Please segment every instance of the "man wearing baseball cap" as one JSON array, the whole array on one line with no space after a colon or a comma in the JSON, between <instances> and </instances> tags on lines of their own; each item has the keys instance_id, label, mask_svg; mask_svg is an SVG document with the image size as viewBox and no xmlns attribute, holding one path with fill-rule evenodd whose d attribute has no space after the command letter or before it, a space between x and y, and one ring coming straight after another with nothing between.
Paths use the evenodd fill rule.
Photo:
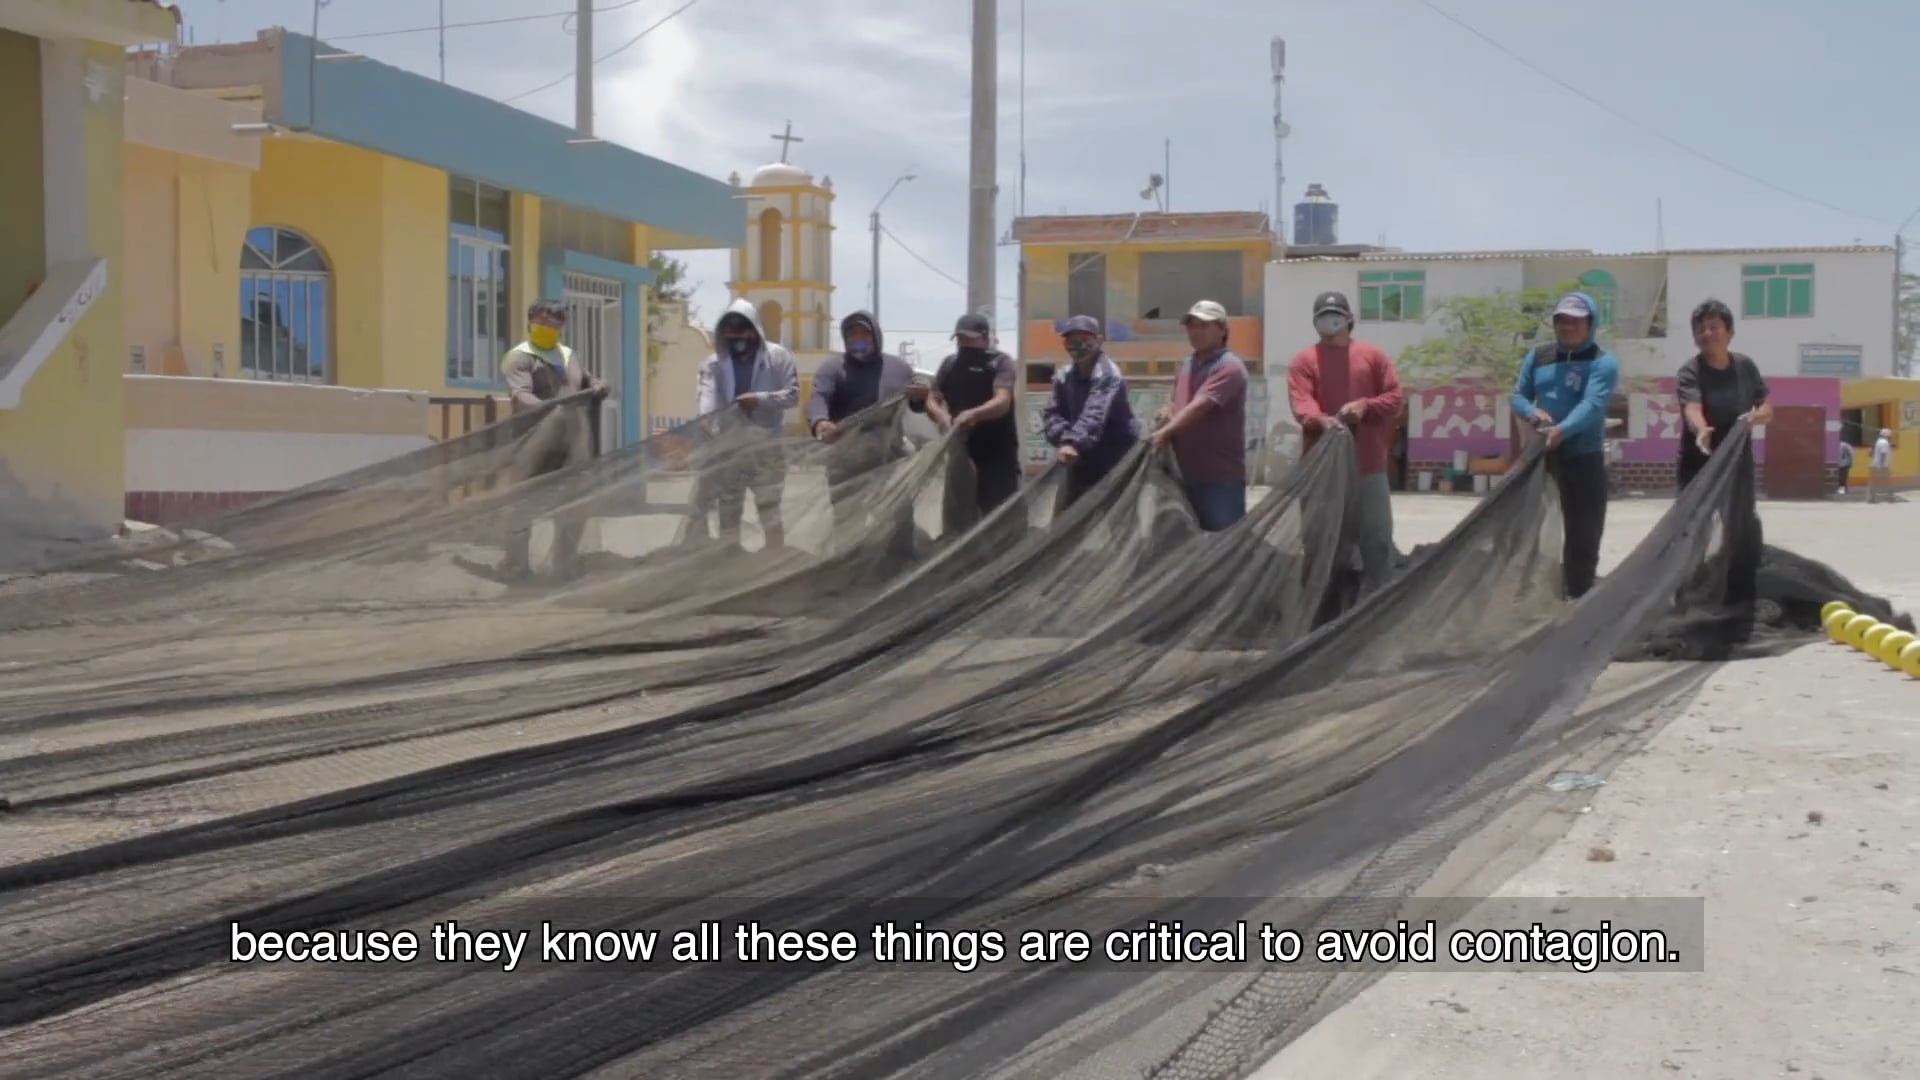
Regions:
<instances>
[{"instance_id":1,"label":"man wearing baseball cap","mask_svg":"<svg viewBox=\"0 0 1920 1080\"><path fill-rule=\"evenodd\" d=\"M1311 309L1319 343L1297 353L1290 362L1287 378L1291 407L1304 432L1303 448L1310 450L1324 433L1343 423L1352 430L1359 481L1357 544L1363 568L1362 595L1384 586L1391 573L1394 553L1391 493L1388 475L1391 447L1404 398L1392 360L1380 348L1352 337L1356 318L1345 294L1327 291L1316 298Z\"/></svg>"},{"instance_id":2,"label":"man wearing baseball cap","mask_svg":"<svg viewBox=\"0 0 1920 1080\"><path fill-rule=\"evenodd\" d=\"M1021 473L1018 432L1012 409L1017 372L1013 359L992 346L992 323L984 314L968 313L958 318L953 336L958 348L941 363L923 408L942 429L957 429L965 434L965 458L974 472L972 505L962 506L949 498L944 508L943 535L954 536L989 514L1017 492ZM949 470L949 489L956 489L957 474ZM950 463L963 460L957 454Z\"/></svg>"},{"instance_id":3,"label":"man wearing baseball cap","mask_svg":"<svg viewBox=\"0 0 1920 1080\"><path fill-rule=\"evenodd\" d=\"M1246 512L1247 467L1245 431L1247 372L1244 362L1227 349L1229 326L1226 308L1217 302L1201 299L1182 319L1192 351L1177 372L1172 402L1158 414L1164 422L1149 438L1155 449L1171 446L1184 488L1202 529L1219 532L1237 522Z\"/></svg>"},{"instance_id":4,"label":"man wearing baseball cap","mask_svg":"<svg viewBox=\"0 0 1920 1080\"><path fill-rule=\"evenodd\" d=\"M1605 522L1608 481L1604 439L1606 412L1619 377L1618 360L1597 345L1595 331L1596 302L1585 292L1572 292L1560 299L1553 310L1554 340L1530 350L1517 376L1511 404L1516 421L1531 423L1546 436L1549 469L1556 480L1563 519L1563 572L1567 598L1578 599L1594 585Z\"/></svg>"},{"instance_id":5,"label":"man wearing baseball cap","mask_svg":"<svg viewBox=\"0 0 1920 1080\"><path fill-rule=\"evenodd\" d=\"M1137 431L1121 370L1102 350L1100 323L1090 316L1078 315L1065 320L1061 333L1072 362L1055 370L1051 397L1042 417L1045 441L1056 448L1057 459L1068 471L1055 511L1063 511L1103 479L1137 442Z\"/></svg>"}]
</instances>

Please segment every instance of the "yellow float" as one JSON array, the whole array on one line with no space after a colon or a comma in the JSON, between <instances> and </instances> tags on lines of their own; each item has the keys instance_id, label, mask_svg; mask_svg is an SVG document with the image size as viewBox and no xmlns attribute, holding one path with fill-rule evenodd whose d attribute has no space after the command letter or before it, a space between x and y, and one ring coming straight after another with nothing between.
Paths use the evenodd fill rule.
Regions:
<instances>
[{"instance_id":1,"label":"yellow float","mask_svg":"<svg viewBox=\"0 0 1920 1080\"><path fill-rule=\"evenodd\" d=\"M1846 624L1854 615L1850 610L1843 609L1832 613L1824 618L1823 622L1829 636L1834 642L1844 644L1844 628Z\"/></svg>"},{"instance_id":2,"label":"yellow float","mask_svg":"<svg viewBox=\"0 0 1920 1080\"><path fill-rule=\"evenodd\" d=\"M1874 626L1878 624L1878 620L1869 615L1855 614L1844 624L1842 631L1842 641L1857 648L1861 646L1864 634Z\"/></svg>"},{"instance_id":3,"label":"yellow float","mask_svg":"<svg viewBox=\"0 0 1920 1080\"><path fill-rule=\"evenodd\" d=\"M1880 646L1882 641L1898 629L1894 626L1884 623L1877 623L1866 631L1862 636L1861 646L1863 651L1876 658L1880 658Z\"/></svg>"},{"instance_id":4,"label":"yellow float","mask_svg":"<svg viewBox=\"0 0 1920 1080\"><path fill-rule=\"evenodd\" d=\"M1901 671L1915 678L1920 679L1920 641L1916 641L1904 647L1899 658L1899 667Z\"/></svg>"},{"instance_id":5,"label":"yellow float","mask_svg":"<svg viewBox=\"0 0 1920 1080\"><path fill-rule=\"evenodd\" d=\"M1821 609L1820 617L1823 625L1830 619L1835 612L1845 611L1852 615L1850 605L1843 601L1828 601Z\"/></svg>"},{"instance_id":6,"label":"yellow float","mask_svg":"<svg viewBox=\"0 0 1920 1080\"><path fill-rule=\"evenodd\" d=\"M1917 640L1913 633L1897 629L1881 639L1875 656L1898 671L1902 651L1910 644Z\"/></svg>"}]
</instances>

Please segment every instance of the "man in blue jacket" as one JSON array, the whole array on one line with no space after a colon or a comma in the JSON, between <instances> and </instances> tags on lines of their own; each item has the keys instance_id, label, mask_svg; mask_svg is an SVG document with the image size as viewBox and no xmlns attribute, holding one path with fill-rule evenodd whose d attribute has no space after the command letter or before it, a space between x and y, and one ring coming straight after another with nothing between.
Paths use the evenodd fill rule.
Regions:
<instances>
[{"instance_id":1,"label":"man in blue jacket","mask_svg":"<svg viewBox=\"0 0 1920 1080\"><path fill-rule=\"evenodd\" d=\"M1138 432L1127 395L1124 378L1117 364L1103 353L1099 321L1087 315L1069 317L1061 332L1071 362L1055 370L1051 397L1042 417L1045 441L1056 448L1057 460L1068 469L1057 510L1063 511L1101 480L1138 441Z\"/></svg>"},{"instance_id":2,"label":"man in blue jacket","mask_svg":"<svg viewBox=\"0 0 1920 1080\"><path fill-rule=\"evenodd\" d=\"M1595 338L1597 305L1589 294L1574 291L1561 299L1553 309L1554 342L1535 347L1521 364L1512 399L1513 415L1543 430L1549 450L1547 468L1556 479L1563 518L1563 572L1568 599L1579 599L1595 582L1609 490L1604 438L1607 407L1620 377L1617 359L1597 345Z\"/></svg>"}]
</instances>

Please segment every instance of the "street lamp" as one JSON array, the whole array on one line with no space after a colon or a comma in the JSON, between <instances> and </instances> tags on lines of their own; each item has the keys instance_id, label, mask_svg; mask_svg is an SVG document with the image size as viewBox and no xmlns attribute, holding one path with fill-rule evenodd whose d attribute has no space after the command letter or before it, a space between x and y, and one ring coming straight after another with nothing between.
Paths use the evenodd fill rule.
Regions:
<instances>
[{"instance_id":1,"label":"street lamp","mask_svg":"<svg viewBox=\"0 0 1920 1080\"><path fill-rule=\"evenodd\" d=\"M870 310L877 325L880 321L880 252L881 230L880 208L902 183L914 180L916 176L911 170L896 179L877 203L870 214L870 226L872 247L871 262L871 299Z\"/></svg>"}]
</instances>

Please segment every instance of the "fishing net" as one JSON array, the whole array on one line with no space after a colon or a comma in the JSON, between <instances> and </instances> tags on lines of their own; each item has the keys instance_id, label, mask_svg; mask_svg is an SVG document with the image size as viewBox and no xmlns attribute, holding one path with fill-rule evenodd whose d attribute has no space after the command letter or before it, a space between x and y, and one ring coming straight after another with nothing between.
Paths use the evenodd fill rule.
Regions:
<instances>
[{"instance_id":1,"label":"fishing net","mask_svg":"<svg viewBox=\"0 0 1920 1080\"><path fill-rule=\"evenodd\" d=\"M1587 700L1614 657L1727 654L1801 640L1809 597L1873 603L1827 567L1769 548L1752 641L1724 610L1728 528L1754 509L1742 427L1637 547L1577 605L1561 600L1559 513L1537 443L1451 533L1362 600L1354 586L1357 476L1349 437L1325 437L1233 530L1201 533L1162 454L1143 446L1071 503L1059 468L980 516L961 442L913 446L898 399L853 418L835 445L769 434L730 410L595 459L571 401L191 528L122 541L47 575L0 584L0 790L11 802L0 869L0 1068L11 1075L339 1077L394 1073L506 1076L1240 1077L1365 980L1325 969L964 963L964 936L941 958L833 963L368 963L331 966L229 963L234 924L252 931L478 928L593 931L696 929L703 922L868 936L877 923L963 931L1134 927L1149 919L1345 927L1382 925L1539 777L1606 722L1672 697L1680 684L1654 674Z\"/></svg>"}]
</instances>

